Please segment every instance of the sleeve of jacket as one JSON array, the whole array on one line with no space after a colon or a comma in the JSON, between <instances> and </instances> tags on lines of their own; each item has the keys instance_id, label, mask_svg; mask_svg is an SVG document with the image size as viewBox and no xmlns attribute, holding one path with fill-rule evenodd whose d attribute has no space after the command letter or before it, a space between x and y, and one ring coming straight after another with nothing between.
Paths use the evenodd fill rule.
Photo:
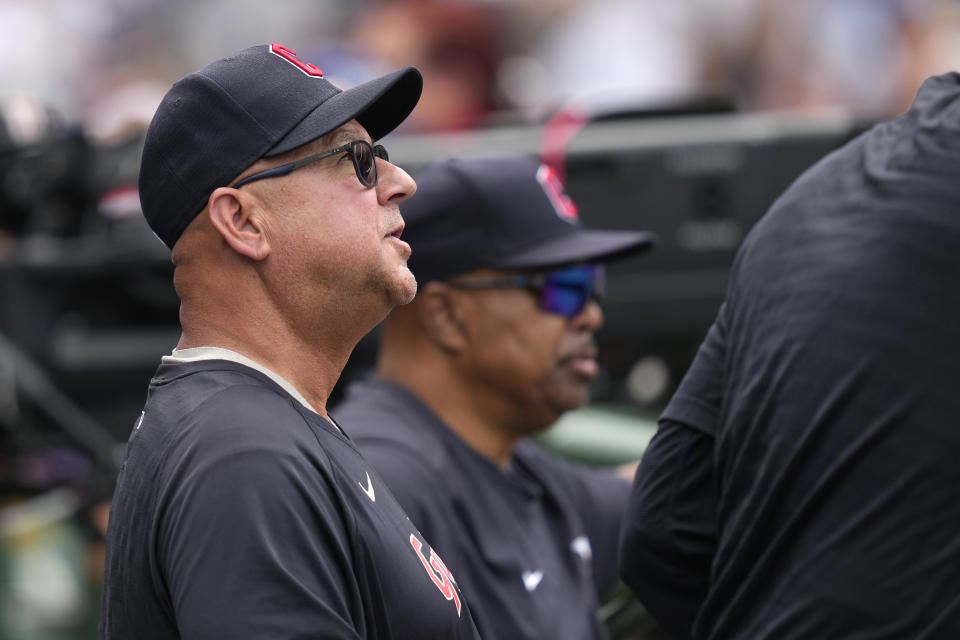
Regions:
<instances>
[{"instance_id":1,"label":"sleeve of jacket","mask_svg":"<svg viewBox=\"0 0 960 640\"><path fill-rule=\"evenodd\" d=\"M636 477L621 533L620 566L621 577L665 630L676 638L690 638L692 626L709 586L710 571L716 543L716 501L711 460L712 439L696 430L675 422L663 421L643 458Z\"/></svg>"},{"instance_id":2,"label":"sleeve of jacket","mask_svg":"<svg viewBox=\"0 0 960 640\"><path fill-rule=\"evenodd\" d=\"M637 472L621 530L620 547L620 575L662 627L678 639L690 637L697 613L709 589L711 568L716 548L718 498L715 468L715 441L722 405L725 353L725 307L722 307L686 376L660 419L658 430L644 454Z\"/></svg>"}]
</instances>

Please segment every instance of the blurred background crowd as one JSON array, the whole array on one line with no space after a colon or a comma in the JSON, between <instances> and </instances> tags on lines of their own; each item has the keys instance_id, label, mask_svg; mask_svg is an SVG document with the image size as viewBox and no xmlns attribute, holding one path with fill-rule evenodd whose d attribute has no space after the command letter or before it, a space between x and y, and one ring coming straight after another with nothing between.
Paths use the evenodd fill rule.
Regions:
<instances>
[{"instance_id":1,"label":"blurred background crowd","mask_svg":"<svg viewBox=\"0 0 960 640\"><path fill-rule=\"evenodd\" d=\"M424 95L413 115L391 136L402 159L404 136L461 136L508 127L559 131L560 153L582 123L614 114L622 122L611 143L622 155L632 116L642 120L647 142L682 134L650 116L695 112L748 114L799 113L828 119L838 114L866 123L903 113L924 78L960 67L960 2L951 0L285 0L0 0L0 639L28 640L95 637L101 538L121 443L135 418L151 371L176 334L176 302L169 284L169 260L142 227L122 228L116 221L139 219L135 182L139 136L172 81L216 58L255 43L279 42L322 69L341 88L405 65L417 65L425 76ZM570 187L587 225L649 227L666 237L651 265L682 267L680 248L720 242L723 250L714 266L724 266L748 225L800 170L843 139L841 135L818 146L779 147L777 158L794 155L794 164L776 175L744 149L701 144L688 153L660 154L655 161L690 178L644 187L641 159L603 165L604 142L595 142L583 162L569 166ZM664 229L642 213L625 220L609 193L619 190L660 216ZM607 323L625 341L642 321L611 303ZM654 392L623 396L655 414L671 385L654 380ZM688 195L698 208L696 225L676 226L674 205ZM656 361L636 361L628 368L637 389L657 373ZM703 315L679 351L681 363L691 356L711 317ZM109 242L96 243L83 232L110 226ZM610 366L631 350L625 342L612 342ZM751 202L751 218L732 228L742 202ZM597 188L597 166L617 180ZM130 327L163 323L160 335ZM608 217L592 216L591 205L604 202Z\"/></svg>"},{"instance_id":2,"label":"blurred background crowd","mask_svg":"<svg viewBox=\"0 0 960 640\"><path fill-rule=\"evenodd\" d=\"M345 85L404 64L420 66L428 80L424 98L406 129L462 129L506 120L539 121L571 101L599 108L628 104L634 106L705 95L729 98L740 110L841 108L884 117L904 110L923 76L949 69L960 52L960 7L951 0L683 0L668 3L640 0L276 0L266 3L249 0L85 0L2 0L1 7L0 95L6 100L25 99L55 108L97 137L116 136L130 121L146 120L171 81L221 55L256 42L283 40L304 59L320 61L329 77Z\"/></svg>"}]
</instances>

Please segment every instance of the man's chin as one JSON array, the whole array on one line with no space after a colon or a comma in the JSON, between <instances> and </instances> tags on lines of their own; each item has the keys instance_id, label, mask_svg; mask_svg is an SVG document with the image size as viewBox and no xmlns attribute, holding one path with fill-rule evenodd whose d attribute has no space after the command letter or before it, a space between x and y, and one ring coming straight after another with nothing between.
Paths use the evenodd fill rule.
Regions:
<instances>
[{"instance_id":1,"label":"man's chin","mask_svg":"<svg viewBox=\"0 0 960 640\"><path fill-rule=\"evenodd\" d=\"M404 265L400 270L401 271L398 275L393 292L392 300L393 306L400 306L408 304L415 298L418 288L418 284L412 272Z\"/></svg>"},{"instance_id":2,"label":"man's chin","mask_svg":"<svg viewBox=\"0 0 960 640\"><path fill-rule=\"evenodd\" d=\"M571 388L566 389L557 396L554 407L563 413L581 408L587 405L590 399L589 388L585 385L571 385Z\"/></svg>"}]
</instances>

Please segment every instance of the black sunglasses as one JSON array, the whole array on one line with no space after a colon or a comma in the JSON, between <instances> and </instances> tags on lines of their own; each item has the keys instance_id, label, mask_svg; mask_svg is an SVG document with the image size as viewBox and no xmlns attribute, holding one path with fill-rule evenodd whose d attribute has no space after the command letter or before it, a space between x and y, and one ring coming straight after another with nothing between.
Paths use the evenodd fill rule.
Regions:
<instances>
[{"instance_id":1,"label":"black sunglasses","mask_svg":"<svg viewBox=\"0 0 960 640\"><path fill-rule=\"evenodd\" d=\"M485 278L480 278L446 281L449 286L462 289L476 289L517 287L530 289L537 293L540 308L545 311L558 314L568 318L576 317L591 298L602 299L604 292L605 270L602 264L587 264L566 267L554 270L521 275Z\"/></svg>"},{"instance_id":2,"label":"black sunglasses","mask_svg":"<svg viewBox=\"0 0 960 640\"><path fill-rule=\"evenodd\" d=\"M344 152L348 153L351 159L358 179L366 187L375 187L378 181L378 175L376 158L389 161L388 153L382 144L372 145L364 140L354 140L346 145L303 158L299 160L259 172L246 177L231 186L237 188L254 181L262 179L288 175L294 170L316 161Z\"/></svg>"}]
</instances>

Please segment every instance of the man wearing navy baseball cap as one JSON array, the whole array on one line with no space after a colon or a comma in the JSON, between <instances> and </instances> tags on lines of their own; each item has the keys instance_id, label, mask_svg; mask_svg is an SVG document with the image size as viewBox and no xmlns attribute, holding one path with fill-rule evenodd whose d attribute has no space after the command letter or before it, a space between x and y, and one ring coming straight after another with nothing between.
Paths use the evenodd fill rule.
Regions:
<instances>
[{"instance_id":1,"label":"man wearing navy baseball cap","mask_svg":"<svg viewBox=\"0 0 960 640\"><path fill-rule=\"evenodd\" d=\"M602 324L603 262L650 248L654 237L645 231L590 230L578 223L576 207L551 169L523 155L446 159L417 173L418 193L401 206L407 225L405 235L414 250L409 264L421 287L412 305L394 310L385 323L375 377L351 384L334 412L371 463L385 479L414 522L437 549L470 598L475 619L483 637L517 640L555 638L585 640L605 637L597 615L600 601L616 581L619 526L630 488L629 481L612 472L587 469L551 457L527 438L588 401L588 385L598 371L593 334Z\"/></svg>"},{"instance_id":2,"label":"man wearing navy baseball cap","mask_svg":"<svg viewBox=\"0 0 960 640\"><path fill-rule=\"evenodd\" d=\"M396 305L411 301L417 285L406 264L411 248L399 238L404 226L398 207L417 187L376 141L399 125L417 104L423 82L417 69L407 68L341 92L317 66L300 60L291 49L276 44L251 47L216 61L175 83L159 106L145 137L139 185L144 214L153 231L172 251L183 335L171 354L163 357L131 435L112 504L101 610L101 638L173 639L204 638L479 638L454 575L411 522L379 476L327 414L326 401L356 343Z\"/></svg>"}]
</instances>

